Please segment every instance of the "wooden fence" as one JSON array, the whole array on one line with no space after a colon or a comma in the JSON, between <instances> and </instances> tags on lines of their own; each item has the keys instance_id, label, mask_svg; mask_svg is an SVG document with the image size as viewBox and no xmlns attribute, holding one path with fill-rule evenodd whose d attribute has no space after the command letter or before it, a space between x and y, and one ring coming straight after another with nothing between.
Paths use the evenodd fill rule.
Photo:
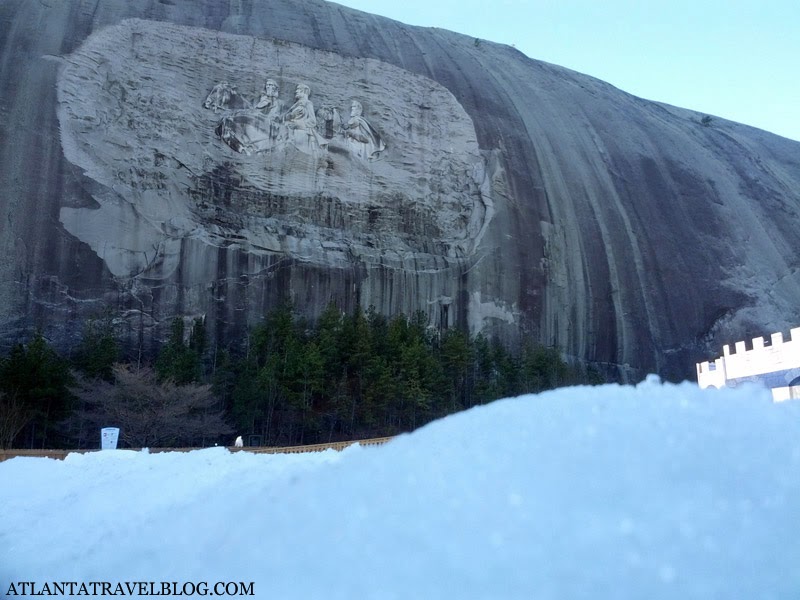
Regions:
<instances>
[{"instance_id":1,"label":"wooden fence","mask_svg":"<svg viewBox=\"0 0 800 600\"><path fill-rule=\"evenodd\" d=\"M232 452L242 451L259 454L289 454L315 452L321 452L331 449L339 451L353 444L359 444L363 446L375 446L385 444L394 437L375 438L298 446L270 447L245 447L241 448L227 447ZM0 462L17 457L44 457L62 460L70 453L86 453L100 451L96 449L89 450L23 449L10 449L4 450L0 449ZM201 448L149 448L149 453L172 452L185 452L203 449ZM138 451L142 449L136 448L131 450Z\"/></svg>"}]
</instances>

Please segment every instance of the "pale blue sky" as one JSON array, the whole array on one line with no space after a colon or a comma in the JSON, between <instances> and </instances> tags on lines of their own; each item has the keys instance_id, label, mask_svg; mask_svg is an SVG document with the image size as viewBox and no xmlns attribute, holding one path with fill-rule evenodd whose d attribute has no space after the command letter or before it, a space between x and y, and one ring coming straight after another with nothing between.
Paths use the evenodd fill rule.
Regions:
<instances>
[{"instance_id":1,"label":"pale blue sky","mask_svg":"<svg viewBox=\"0 0 800 600\"><path fill-rule=\"evenodd\" d=\"M414 25L438 27L501 43L513 44L526 55L597 77L633 94L748 124L800 141L800 0L493 0L341 0L337 3Z\"/></svg>"}]
</instances>

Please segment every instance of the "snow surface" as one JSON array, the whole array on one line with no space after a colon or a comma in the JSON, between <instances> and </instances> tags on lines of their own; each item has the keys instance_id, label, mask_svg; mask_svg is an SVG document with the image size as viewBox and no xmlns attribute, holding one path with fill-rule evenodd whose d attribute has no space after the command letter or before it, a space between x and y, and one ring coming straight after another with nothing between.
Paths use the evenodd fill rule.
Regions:
<instances>
[{"instance_id":1,"label":"snow surface","mask_svg":"<svg viewBox=\"0 0 800 600\"><path fill-rule=\"evenodd\" d=\"M577 387L501 401L445 418L383 446L301 455L258 455L215 448L187 453L152 454L121 450L69 455L65 461L19 457L0 464L0 596L13 581L219 581L254 582L255 596L266 599L380 598L669 599L800 599L800 402L771 403L769 392L758 387L701 391L693 384L662 384L652 377L638 386Z\"/></svg>"}]
</instances>

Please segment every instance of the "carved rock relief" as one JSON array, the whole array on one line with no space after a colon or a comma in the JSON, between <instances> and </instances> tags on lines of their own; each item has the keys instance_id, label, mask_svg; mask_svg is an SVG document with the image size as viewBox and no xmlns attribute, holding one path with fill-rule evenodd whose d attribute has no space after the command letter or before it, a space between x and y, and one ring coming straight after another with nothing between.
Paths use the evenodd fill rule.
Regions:
<instances>
[{"instance_id":1,"label":"carved rock relief","mask_svg":"<svg viewBox=\"0 0 800 600\"><path fill-rule=\"evenodd\" d=\"M215 85L203 103L205 108L224 113L214 130L218 137L234 151L250 155L289 145L307 154L313 154L328 149L342 153L350 153L361 160L377 160L386 146L380 134L363 115L363 104L357 100L352 100L349 119L343 122L338 108L327 104L316 112L310 98L311 91L308 85L300 83L296 86L294 102L288 110L278 96L279 86L273 78L265 82L264 91L256 102L250 102L239 94L235 86L226 81Z\"/></svg>"},{"instance_id":2,"label":"carved rock relief","mask_svg":"<svg viewBox=\"0 0 800 600\"><path fill-rule=\"evenodd\" d=\"M431 80L376 60L342 56L289 43L134 19L95 33L63 63L58 85L58 111L65 157L86 174L91 201L61 209L63 227L93 248L117 277L167 277L179 266L182 240L189 238L220 247L236 246L250 253L282 253L303 261L336 266L356 261L392 266L413 264L422 269L471 260L493 215L492 186L499 173L489 172L477 142L473 122L449 91Z\"/></svg>"},{"instance_id":3,"label":"carved rock relief","mask_svg":"<svg viewBox=\"0 0 800 600\"><path fill-rule=\"evenodd\" d=\"M267 79L262 94L256 102L251 102L239 94L236 86L226 81L215 84L203 103L204 108L224 113L215 130L216 135L234 151L250 155L290 144L301 151L312 154L329 145L337 147L339 152L350 152L360 159L375 160L386 147L380 134L363 115L363 104L357 100L352 99L349 120L344 123L337 107L326 104L317 112L309 97L311 93L309 85L300 82L296 87L294 102L289 109L285 109L286 104L278 97L279 85L274 79Z\"/></svg>"}]
</instances>

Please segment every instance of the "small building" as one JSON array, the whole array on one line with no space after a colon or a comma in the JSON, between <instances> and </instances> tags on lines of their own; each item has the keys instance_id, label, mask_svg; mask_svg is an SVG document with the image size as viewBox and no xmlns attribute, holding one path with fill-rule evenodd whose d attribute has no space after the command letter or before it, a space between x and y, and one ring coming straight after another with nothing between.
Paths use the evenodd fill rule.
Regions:
<instances>
[{"instance_id":1,"label":"small building","mask_svg":"<svg viewBox=\"0 0 800 600\"><path fill-rule=\"evenodd\" d=\"M715 360L702 362L696 365L698 383L701 388L716 387L714 388L735 387L744 382L755 382L760 383L771 389L774 401L781 401L800 397L800 327L790 330L790 340L784 340L782 333L774 333L768 338L755 337L750 345L743 341L736 342L733 348L728 345L723 346L723 355Z\"/></svg>"}]
</instances>

